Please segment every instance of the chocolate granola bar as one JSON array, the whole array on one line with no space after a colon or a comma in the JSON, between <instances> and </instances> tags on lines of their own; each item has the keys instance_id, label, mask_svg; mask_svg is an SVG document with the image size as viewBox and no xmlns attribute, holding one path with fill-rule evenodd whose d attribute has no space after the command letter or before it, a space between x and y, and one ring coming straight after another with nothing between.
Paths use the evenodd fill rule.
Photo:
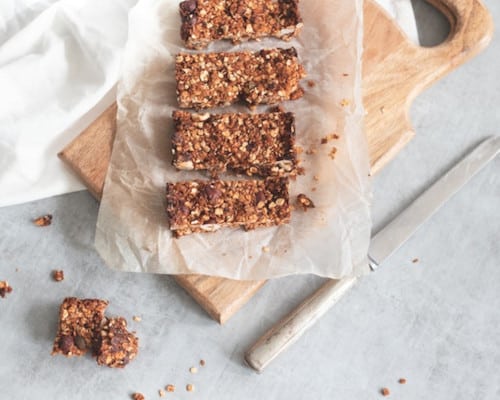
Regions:
<instances>
[{"instance_id":1,"label":"chocolate granola bar","mask_svg":"<svg viewBox=\"0 0 500 400\"><path fill-rule=\"evenodd\" d=\"M177 97L180 108L187 108L204 109L219 106L226 106L237 102L241 100L249 105L268 104L276 104L286 100L294 100L300 98L304 93L298 82L305 76L305 70L299 62L295 48L283 49L278 48L262 50L257 52L236 52L202 53L195 54L181 53L176 56L176 65Z\"/></svg>"},{"instance_id":2,"label":"chocolate granola bar","mask_svg":"<svg viewBox=\"0 0 500 400\"><path fill-rule=\"evenodd\" d=\"M288 223L290 219L289 192L289 183L287 178L269 178L265 180L248 180L226 181L219 180L207 181L198 180L167 184L166 208L171 228L177 236L185 235L196 232L205 232L214 231L222 227L234 227L241 226L248 230L263 226L270 226Z\"/></svg>"},{"instance_id":3,"label":"chocolate granola bar","mask_svg":"<svg viewBox=\"0 0 500 400\"><path fill-rule=\"evenodd\" d=\"M187 0L181 2L179 6L182 21L181 30L181 37L189 49L200 49L205 47L211 42L217 40L230 40L236 43L242 40L250 40L265 37L275 37L287 40L297 35L303 25L298 8L298 0L279 0L275 1L263 0L242 1L238 0Z\"/></svg>"},{"instance_id":4,"label":"chocolate granola bar","mask_svg":"<svg viewBox=\"0 0 500 400\"><path fill-rule=\"evenodd\" d=\"M175 131L172 142L173 165L182 170L207 170L213 173L222 172L229 168L233 171L250 175L273 176L294 175L296 171L295 130L293 113L287 112L274 112L258 114L231 113L225 114L194 114L183 111L173 111L173 116Z\"/></svg>"},{"instance_id":5,"label":"chocolate granola bar","mask_svg":"<svg viewBox=\"0 0 500 400\"><path fill-rule=\"evenodd\" d=\"M97 362L100 365L105 365L112 368L124 368L129 362L135 358L138 352L138 338L132 333L127 330L127 322L123 317L116 318L106 318L101 327L96 346Z\"/></svg>"},{"instance_id":6,"label":"chocolate granola bar","mask_svg":"<svg viewBox=\"0 0 500 400\"><path fill-rule=\"evenodd\" d=\"M66 356L79 356L85 354L87 350L92 349L94 344L94 339L99 330L108 302L103 300L95 299L79 299L71 297L64 300L60 307L58 331L54 342L52 354L62 354Z\"/></svg>"}]
</instances>

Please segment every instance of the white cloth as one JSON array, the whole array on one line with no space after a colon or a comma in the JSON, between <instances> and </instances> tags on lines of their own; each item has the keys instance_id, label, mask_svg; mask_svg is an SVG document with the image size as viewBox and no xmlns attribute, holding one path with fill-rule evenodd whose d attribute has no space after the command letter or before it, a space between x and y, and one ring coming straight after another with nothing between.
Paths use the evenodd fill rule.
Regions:
<instances>
[{"instance_id":1,"label":"white cloth","mask_svg":"<svg viewBox=\"0 0 500 400\"><path fill-rule=\"evenodd\" d=\"M127 37L128 11L138 0L0 0L0 206L10 205L83 189L83 185L57 157L57 153L75 137L113 101L115 84L119 78L121 53ZM411 38L417 42L416 28L410 0L377 0L396 19Z\"/></svg>"}]
</instances>

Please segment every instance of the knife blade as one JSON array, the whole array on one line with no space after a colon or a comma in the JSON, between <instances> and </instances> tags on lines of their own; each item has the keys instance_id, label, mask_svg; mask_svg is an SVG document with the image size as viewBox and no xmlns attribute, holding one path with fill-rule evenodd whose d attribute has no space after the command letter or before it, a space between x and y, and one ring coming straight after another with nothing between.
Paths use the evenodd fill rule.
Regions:
<instances>
[{"instance_id":1,"label":"knife blade","mask_svg":"<svg viewBox=\"0 0 500 400\"><path fill-rule=\"evenodd\" d=\"M485 140L427 189L389 223L372 237L368 254L368 264L373 271L414 234L422 224L438 210L441 206L490 161L500 152L500 137L494 136ZM245 360L247 364L258 372L262 372L275 358L293 343L340 299L344 295L352 288L359 278L354 276L337 280L329 279L309 297L262 336L245 354Z\"/></svg>"}]
</instances>

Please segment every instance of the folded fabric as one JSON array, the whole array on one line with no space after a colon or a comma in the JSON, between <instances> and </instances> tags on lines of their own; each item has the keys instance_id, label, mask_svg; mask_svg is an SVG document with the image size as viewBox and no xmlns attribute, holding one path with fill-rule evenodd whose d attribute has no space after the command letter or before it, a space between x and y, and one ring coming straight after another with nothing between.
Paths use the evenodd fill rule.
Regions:
<instances>
[{"instance_id":1,"label":"folded fabric","mask_svg":"<svg viewBox=\"0 0 500 400\"><path fill-rule=\"evenodd\" d=\"M25 202L82 189L83 185L57 157L57 153L75 137L114 100L114 87L119 77L121 53L127 38L128 11L138 0L1 0L0 5L0 130L0 206ZM416 29L410 0L379 0L380 4L397 20L410 37L416 40Z\"/></svg>"}]
</instances>

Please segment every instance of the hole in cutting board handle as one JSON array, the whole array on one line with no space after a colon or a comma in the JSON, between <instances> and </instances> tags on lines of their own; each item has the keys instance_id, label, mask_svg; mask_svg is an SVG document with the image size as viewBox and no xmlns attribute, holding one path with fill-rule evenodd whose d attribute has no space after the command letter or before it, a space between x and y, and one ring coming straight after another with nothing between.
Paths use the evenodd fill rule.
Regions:
<instances>
[{"instance_id":1,"label":"hole in cutting board handle","mask_svg":"<svg viewBox=\"0 0 500 400\"><path fill-rule=\"evenodd\" d=\"M420 45L423 47L434 47L444 42L449 36L451 28L449 21L444 14L426 1L422 0L411 0L417 24L417 29Z\"/></svg>"}]
</instances>

